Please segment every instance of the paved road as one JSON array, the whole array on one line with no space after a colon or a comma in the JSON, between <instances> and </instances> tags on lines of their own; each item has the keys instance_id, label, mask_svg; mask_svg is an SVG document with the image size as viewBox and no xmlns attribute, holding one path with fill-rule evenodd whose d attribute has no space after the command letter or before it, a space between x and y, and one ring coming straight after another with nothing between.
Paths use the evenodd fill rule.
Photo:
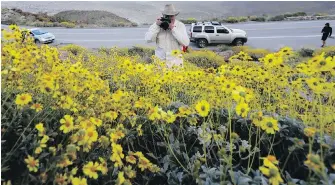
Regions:
<instances>
[{"instance_id":1,"label":"paved road","mask_svg":"<svg viewBox=\"0 0 335 185\"><path fill-rule=\"evenodd\" d=\"M264 48L274 50L276 50L284 46L288 46L297 49L304 47L317 48L321 46L321 30L326 21L303 21L299 22L295 21L293 22L279 22L261 23L229 24L225 25L231 28L235 28L245 30L248 36L248 41L246 45L259 48ZM53 44L69 44L71 43L80 45L89 48L112 47L116 46L119 47L131 47L135 45L154 46L154 43L149 44L144 41L144 37L145 33L148 29L148 27L140 27L136 28L118 28L86 29L76 29L54 28L44 28L44 29L53 33L56 37L56 42ZM335 39L327 39L327 45L335 45ZM335 25L335 21L328 21L331 25ZM196 47L192 42L190 46L196 48ZM216 46L209 46L212 48Z\"/></svg>"}]
</instances>

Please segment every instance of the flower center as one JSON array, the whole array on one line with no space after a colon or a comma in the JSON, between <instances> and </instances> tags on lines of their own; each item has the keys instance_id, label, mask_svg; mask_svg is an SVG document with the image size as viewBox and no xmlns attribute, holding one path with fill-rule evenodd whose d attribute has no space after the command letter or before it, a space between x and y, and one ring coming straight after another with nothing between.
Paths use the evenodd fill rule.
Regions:
<instances>
[{"instance_id":1,"label":"flower center","mask_svg":"<svg viewBox=\"0 0 335 185\"><path fill-rule=\"evenodd\" d=\"M71 125L69 121L67 120L65 123L66 127L70 127L70 125Z\"/></svg>"},{"instance_id":2,"label":"flower center","mask_svg":"<svg viewBox=\"0 0 335 185\"><path fill-rule=\"evenodd\" d=\"M93 166L90 168L91 172L95 172L96 171L96 167Z\"/></svg>"},{"instance_id":3,"label":"flower center","mask_svg":"<svg viewBox=\"0 0 335 185\"><path fill-rule=\"evenodd\" d=\"M30 161L29 165L32 167L35 167L36 165L36 164L35 160L31 160L33 161Z\"/></svg>"},{"instance_id":4,"label":"flower center","mask_svg":"<svg viewBox=\"0 0 335 185\"><path fill-rule=\"evenodd\" d=\"M325 61L321 61L320 64L322 66L323 66L327 63Z\"/></svg>"},{"instance_id":5,"label":"flower center","mask_svg":"<svg viewBox=\"0 0 335 185\"><path fill-rule=\"evenodd\" d=\"M271 128L273 127L273 126L272 122L267 122L267 126Z\"/></svg>"},{"instance_id":6,"label":"flower center","mask_svg":"<svg viewBox=\"0 0 335 185\"><path fill-rule=\"evenodd\" d=\"M274 177L277 175L277 170L273 168L270 168L269 173L269 178Z\"/></svg>"},{"instance_id":7,"label":"flower center","mask_svg":"<svg viewBox=\"0 0 335 185\"><path fill-rule=\"evenodd\" d=\"M246 93L242 91L243 92L241 92L238 94L242 97L245 97Z\"/></svg>"}]
</instances>

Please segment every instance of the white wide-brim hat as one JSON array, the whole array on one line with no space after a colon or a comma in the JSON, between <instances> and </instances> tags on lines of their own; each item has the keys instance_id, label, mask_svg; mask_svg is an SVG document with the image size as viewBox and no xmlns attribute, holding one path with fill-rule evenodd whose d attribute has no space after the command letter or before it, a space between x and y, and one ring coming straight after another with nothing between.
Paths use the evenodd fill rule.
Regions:
<instances>
[{"instance_id":1,"label":"white wide-brim hat","mask_svg":"<svg viewBox=\"0 0 335 185\"><path fill-rule=\"evenodd\" d=\"M175 16L179 14L179 11L176 10L173 4L167 4L166 6L165 4L164 10L162 12L163 15L175 15Z\"/></svg>"}]
</instances>

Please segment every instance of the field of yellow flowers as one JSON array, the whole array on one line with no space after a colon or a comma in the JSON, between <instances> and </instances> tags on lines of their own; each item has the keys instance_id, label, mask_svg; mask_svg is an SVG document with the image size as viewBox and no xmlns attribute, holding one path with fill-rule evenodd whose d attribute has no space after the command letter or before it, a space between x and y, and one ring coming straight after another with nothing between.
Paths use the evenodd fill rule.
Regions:
<instances>
[{"instance_id":1,"label":"field of yellow flowers","mask_svg":"<svg viewBox=\"0 0 335 185\"><path fill-rule=\"evenodd\" d=\"M150 184L154 185L177 184L189 185L193 184L210 185L238 185L321 184L330 185L335 183L335 57L329 52L318 51L313 57L300 58L299 62L291 63L292 58L296 60L298 54L290 48L286 47L277 52L268 54L254 62L247 52L242 51L230 58L228 62L221 62L218 67L200 67L186 60L183 67L167 68L164 63L152 56L149 62L144 62L141 57L130 55L118 49L112 49L108 52L90 52L84 49L76 52L68 52L67 57L60 57L61 49L44 45L37 47L29 37L23 41L20 27L10 26L11 31L3 31L1 67L1 171L3 184L32 185L44 184L67 185ZM192 51L181 55L197 55L197 51ZM172 53L179 56L179 50Z\"/></svg>"}]
</instances>

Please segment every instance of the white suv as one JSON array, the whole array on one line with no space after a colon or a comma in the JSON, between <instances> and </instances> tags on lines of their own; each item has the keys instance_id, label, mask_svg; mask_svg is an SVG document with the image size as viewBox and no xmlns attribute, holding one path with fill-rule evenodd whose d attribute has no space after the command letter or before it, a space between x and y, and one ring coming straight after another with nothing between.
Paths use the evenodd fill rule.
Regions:
<instances>
[{"instance_id":1,"label":"white suv","mask_svg":"<svg viewBox=\"0 0 335 185\"><path fill-rule=\"evenodd\" d=\"M207 46L209 44L215 43L216 44L233 44L237 46L240 46L245 45L243 44L247 42L247 35L245 31L238 29L230 29L218 22L201 22L197 23L192 23L190 30L190 40L191 42L195 42L198 46L198 47L203 48Z\"/></svg>"}]
</instances>

